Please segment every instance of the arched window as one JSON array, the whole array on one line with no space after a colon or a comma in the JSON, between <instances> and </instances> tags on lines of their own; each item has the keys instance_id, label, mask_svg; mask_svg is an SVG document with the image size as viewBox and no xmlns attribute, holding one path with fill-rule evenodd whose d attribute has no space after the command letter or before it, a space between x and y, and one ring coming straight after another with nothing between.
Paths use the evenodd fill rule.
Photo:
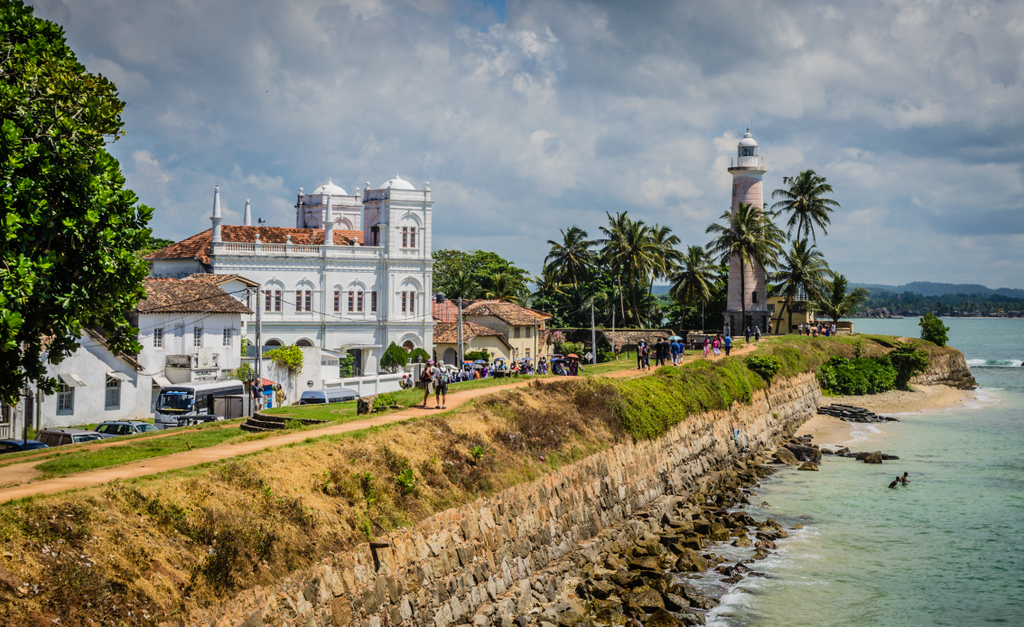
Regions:
<instances>
[{"instance_id":1,"label":"arched window","mask_svg":"<svg viewBox=\"0 0 1024 627\"><path fill-rule=\"evenodd\" d=\"M410 340L406 340L402 345L402 346L407 352L411 352L415 347L414 343Z\"/></svg>"},{"instance_id":2,"label":"arched window","mask_svg":"<svg viewBox=\"0 0 1024 627\"><path fill-rule=\"evenodd\" d=\"M309 340L305 339L300 339L302 340L297 341L295 345L299 347L312 347L313 345Z\"/></svg>"},{"instance_id":3,"label":"arched window","mask_svg":"<svg viewBox=\"0 0 1024 627\"><path fill-rule=\"evenodd\" d=\"M279 340L273 339L267 341L264 345L270 347L278 347L282 346L282 344Z\"/></svg>"},{"instance_id":4,"label":"arched window","mask_svg":"<svg viewBox=\"0 0 1024 627\"><path fill-rule=\"evenodd\" d=\"M453 348L449 348L444 351L443 356L443 360L446 364L453 365L457 365L457 353Z\"/></svg>"}]
</instances>

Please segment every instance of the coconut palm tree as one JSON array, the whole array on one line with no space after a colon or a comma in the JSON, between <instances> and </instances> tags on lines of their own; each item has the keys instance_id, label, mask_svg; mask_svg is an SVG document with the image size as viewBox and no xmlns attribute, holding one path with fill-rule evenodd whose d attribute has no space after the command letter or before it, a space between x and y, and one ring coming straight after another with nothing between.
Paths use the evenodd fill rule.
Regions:
<instances>
[{"instance_id":1,"label":"coconut palm tree","mask_svg":"<svg viewBox=\"0 0 1024 627\"><path fill-rule=\"evenodd\" d=\"M452 300L461 298L471 300L479 298L482 290L471 271L466 268L461 268L453 273L451 283L451 289L452 293L447 296Z\"/></svg>"},{"instance_id":2,"label":"coconut palm tree","mask_svg":"<svg viewBox=\"0 0 1024 627\"><path fill-rule=\"evenodd\" d=\"M771 275L776 284L776 294L786 297L779 311L776 327L777 333L784 313L788 310L789 316L788 330L792 330L793 303L798 297L805 301L817 301L825 289L831 273L822 253L813 244L809 246L806 238L792 242L789 251L784 252L779 262L779 270Z\"/></svg>"},{"instance_id":3,"label":"coconut palm tree","mask_svg":"<svg viewBox=\"0 0 1024 627\"><path fill-rule=\"evenodd\" d=\"M691 307L700 302L703 306L710 299L715 282L716 267L710 255L701 246L689 246L682 258L676 271L671 277L672 283L669 294L676 301L683 305ZM703 328L703 309L702 311L702 330Z\"/></svg>"},{"instance_id":4,"label":"coconut palm tree","mask_svg":"<svg viewBox=\"0 0 1024 627\"><path fill-rule=\"evenodd\" d=\"M578 302L580 301L580 284L591 276L595 257L592 247L596 242L587 239L588 233L574 225L567 230L560 230L562 237L562 241L547 240L551 248L549 253L545 258L545 271L551 270L563 277L565 282L573 286Z\"/></svg>"},{"instance_id":5,"label":"coconut palm tree","mask_svg":"<svg viewBox=\"0 0 1024 627\"><path fill-rule=\"evenodd\" d=\"M833 280L827 284L824 291L813 305L815 309L831 319L836 323L843 317L850 313L868 298L869 293L867 289L860 287L847 293L848 285L847 279L844 275L840 274L834 276Z\"/></svg>"},{"instance_id":6,"label":"coconut palm tree","mask_svg":"<svg viewBox=\"0 0 1024 627\"><path fill-rule=\"evenodd\" d=\"M629 292L630 298L632 322L638 325L643 324L637 294L638 290L646 286L649 277L657 265L657 247L650 235L650 228L641 220L634 221L628 218L627 212L622 212L613 217L608 213L609 225L600 229L604 235L602 253L603 260L610 265L614 274L625 282L625 289Z\"/></svg>"},{"instance_id":7,"label":"coconut palm tree","mask_svg":"<svg viewBox=\"0 0 1024 627\"><path fill-rule=\"evenodd\" d=\"M506 273L501 273L493 276L493 284L492 288L484 292L484 298L492 300L503 300L518 304L522 302L516 287L514 277Z\"/></svg>"},{"instance_id":8,"label":"coconut palm tree","mask_svg":"<svg viewBox=\"0 0 1024 627\"><path fill-rule=\"evenodd\" d=\"M830 224L829 213L841 207L838 202L823 195L833 193L833 188L827 183L825 178L818 175L812 170L806 170L793 177L783 177L783 182L788 188L774 190L771 198L783 198L770 208L777 213L786 212L790 213L787 225L787 237L795 231L796 238L811 238L816 245L815 225L822 230L823 235L827 235L826 226Z\"/></svg>"},{"instance_id":9,"label":"coconut palm tree","mask_svg":"<svg viewBox=\"0 0 1024 627\"><path fill-rule=\"evenodd\" d=\"M706 229L706 233L716 236L706 246L708 251L721 257L723 263L728 263L732 256L736 256L740 264L740 281L742 326L747 327L746 308L745 268L755 263L766 270L774 266L778 255L782 248L781 244L785 239L783 233L773 222L769 213L762 212L760 207L740 202L735 213L727 210L720 216L721 224L713 223Z\"/></svg>"},{"instance_id":10,"label":"coconut palm tree","mask_svg":"<svg viewBox=\"0 0 1024 627\"><path fill-rule=\"evenodd\" d=\"M651 321L654 303L653 294L653 284L655 280L669 277L677 271L682 255L676 247L681 243L679 237L672 234L670 228L656 224L649 231L649 236L655 248L654 254L655 258L651 271L648 287L648 310L647 314L648 324L652 326L659 326Z\"/></svg>"}]
</instances>

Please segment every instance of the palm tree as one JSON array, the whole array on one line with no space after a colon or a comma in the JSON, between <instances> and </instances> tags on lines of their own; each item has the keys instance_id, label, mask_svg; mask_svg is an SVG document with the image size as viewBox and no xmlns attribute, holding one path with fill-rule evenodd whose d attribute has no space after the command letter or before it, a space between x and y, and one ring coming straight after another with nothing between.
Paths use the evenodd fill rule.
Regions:
<instances>
[{"instance_id":1,"label":"palm tree","mask_svg":"<svg viewBox=\"0 0 1024 627\"><path fill-rule=\"evenodd\" d=\"M578 303L580 299L580 284L591 275L594 261L594 253L591 249L595 242L587 239L588 233L575 225L566 230L560 230L562 237L562 242L547 240L552 249L545 258L545 271L551 270L555 271L574 287Z\"/></svg>"},{"instance_id":2,"label":"palm tree","mask_svg":"<svg viewBox=\"0 0 1024 627\"><path fill-rule=\"evenodd\" d=\"M740 281L742 326L747 327L746 310L745 267L754 263L767 270L775 265L776 258L782 248L781 244L784 240L784 235L771 219L771 215L762 212L760 207L740 202L735 213L726 210L720 217L722 224L712 223L705 232L716 236L707 245L708 251L721 256L723 263L727 263L734 255L738 258L740 265Z\"/></svg>"},{"instance_id":3,"label":"palm tree","mask_svg":"<svg viewBox=\"0 0 1024 627\"><path fill-rule=\"evenodd\" d=\"M520 304L521 300L520 295L516 289L514 278L510 275L505 273L501 273L494 276L492 289L485 291L484 298L492 300L504 300L518 304Z\"/></svg>"},{"instance_id":4,"label":"palm tree","mask_svg":"<svg viewBox=\"0 0 1024 627\"><path fill-rule=\"evenodd\" d=\"M653 284L656 278L667 278L675 273L683 256L676 247L681 243L678 236L671 234L671 228L656 224L649 230L649 236L655 248L655 262L652 268L648 289L648 324L654 326L651 320L654 302L653 295Z\"/></svg>"},{"instance_id":5,"label":"palm tree","mask_svg":"<svg viewBox=\"0 0 1024 627\"><path fill-rule=\"evenodd\" d=\"M789 311L789 331L792 329L793 301L802 296L801 301L817 301L825 288L831 273L822 253L813 245L808 245L807 239L793 241L789 251L785 252L780 261L779 270L773 274L773 279L776 283L776 294L784 296L785 300L779 312L776 328L777 334L784 312Z\"/></svg>"},{"instance_id":6,"label":"palm tree","mask_svg":"<svg viewBox=\"0 0 1024 627\"><path fill-rule=\"evenodd\" d=\"M600 228L606 239L602 240L602 256L618 277L624 277L630 296L633 322L639 325L642 319L637 298L637 290L639 286L646 286L648 278L657 266L657 248L650 234L651 229L642 220L632 221L624 211L613 217L608 213L609 226Z\"/></svg>"},{"instance_id":7,"label":"palm tree","mask_svg":"<svg viewBox=\"0 0 1024 627\"><path fill-rule=\"evenodd\" d=\"M788 189L777 189L772 194L772 198L783 198L770 208L778 213L787 212L791 214L787 223L787 238L794 230L797 238L811 238L816 245L815 225L822 230L823 235L827 235L826 226L830 224L829 213L840 206L837 201L822 196L833 193L833 188L827 183L825 178L818 175L812 170L806 170L794 177L783 177L783 185L789 185Z\"/></svg>"},{"instance_id":8,"label":"palm tree","mask_svg":"<svg viewBox=\"0 0 1024 627\"><path fill-rule=\"evenodd\" d=\"M461 298L471 300L478 298L482 290L471 271L466 268L460 268L452 274L451 287L452 293L447 297L452 300Z\"/></svg>"},{"instance_id":9,"label":"palm tree","mask_svg":"<svg viewBox=\"0 0 1024 627\"><path fill-rule=\"evenodd\" d=\"M848 281L844 275L840 274L827 284L825 290L813 305L814 308L837 323L840 319L848 314L867 299L869 292L865 288L859 287L847 293Z\"/></svg>"},{"instance_id":10,"label":"palm tree","mask_svg":"<svg viewBox=\"0 0 1024 627\"><path fill-rule=\"evenodd\" d=\"M701 246L689 246L679 265L678 269L671 277L672 285L669 293L672 298L683 305L691 307L698 303L705 304L710 299L715 280L715 266L709 254ZM702 331L703 329L703 312L702 314Z\"/></svg>"}]
</instances>

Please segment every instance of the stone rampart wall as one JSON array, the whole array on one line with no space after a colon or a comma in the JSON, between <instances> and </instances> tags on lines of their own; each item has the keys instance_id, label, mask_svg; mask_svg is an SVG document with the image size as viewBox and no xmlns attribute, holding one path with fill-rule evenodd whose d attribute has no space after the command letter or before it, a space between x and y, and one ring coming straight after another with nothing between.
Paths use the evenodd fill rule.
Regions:
<instances>
[{"instance_id":1,"label":"stone rampart wall","mask_svg":"<svg viewBox=\"0 0 1024 627\"><path fill-rule=\"evenodd\" d=\"M770 390L757 393L751 406L736 404L730 411L693 415L657 440L623 444L586 458L532 482L515 486L491 497L438 514L409 528L379 539L391 547L377 550L378 566L369 545L330 558L275 584L245 591L227 603L193 615L187 625L224 626L300 625L304 627L408 625L440 627L468 623L482 606L498 603L501 616L533 604L530 576L573 551L602 530L619 523L670 494L685 496L711 479L737 451L732 429L738 429L752 451L773 447L776 439L795 430L816 408L821 394L813 373L775 382Z\"/></svg>"}]
</instances>

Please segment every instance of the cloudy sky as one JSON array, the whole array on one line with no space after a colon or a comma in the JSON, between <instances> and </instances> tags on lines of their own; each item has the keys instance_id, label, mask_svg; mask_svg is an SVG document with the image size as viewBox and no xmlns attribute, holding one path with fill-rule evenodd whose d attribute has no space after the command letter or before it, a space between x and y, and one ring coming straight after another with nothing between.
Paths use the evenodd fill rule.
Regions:
<instances>
[{"instance_id":1,"label":"cloudy sky","mask_svg":"<svg viewBox=\"0 0 1024 627\"><path fill-rule=\"evenodd\" d=\"M894 284L923 280L1024 288L1024 68L1024 3L929 0L659 2L527 0L481 2L477 0L36 0L37 15L59 22L84 65L115 80L126 102L126 137L111 147L136 194L156 210L152 225L156 236L179 239L208 228L213 186L220 184L228 222L239 223L246 198L269 225L292 226L297 188L311 189L330 179L350 191L400 174L420 187L428 180L435 195L434 247L494 250L536 273L557 230L576 224L595 235L608 210L668 226L687 244L705 244L705 228L728 207L731 181L725 166L746 126L750 126L767 160L766 190L780 188L783 177L809 168L828 178L842 207L820 245L834 269L856 281Z\"/></svg>"}]
</instances>

